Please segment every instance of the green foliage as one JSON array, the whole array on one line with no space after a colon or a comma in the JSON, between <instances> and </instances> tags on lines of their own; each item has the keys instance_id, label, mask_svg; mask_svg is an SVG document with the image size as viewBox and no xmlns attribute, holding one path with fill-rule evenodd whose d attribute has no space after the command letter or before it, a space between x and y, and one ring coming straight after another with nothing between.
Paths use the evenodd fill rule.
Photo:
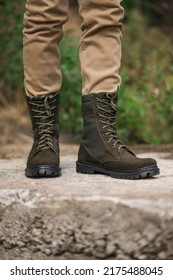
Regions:
<instances>
[{"instance_id":1,"label":"green foliage","mask_svg":"<svg viewBox=\"0 0 173 280\"><path fill-rule=\"evenodd\" d=\"M173 60L172 41L165 35L155 28L150 28L146 25L144 20L138 12L134 11L131 15L129 23L124 29L123 51L122 76L122 86L120 90L120 97L119 132L123 138L128 138L135 142L160 143L167 143L172 141L173 129L172 125L173 109Z\"/></svg>"},{"instance_id":2,"label":"green foliage","mask_svg":"<svg viewBox=\"0 0 173 280\"><path fill-rule=\"evenodd\" d=\"M0 51L1 55L0 76L1 81L0 84L0 94L4 96L8 101L12 101L14 102L16 94L22 91L23 87L23 78L22 55L22 34L23 22L22 18L23 18L24 1L22 0L14 1L10 2L1 0L0 7L1 28L0 29Z\"/></svg>"},{"instance_id":3,"label":"green foliage","mask_svg":"<svg viewBox=\"0 0 173 280\"><path fill-rule=\"evenodd\" d=\"M61 68L63 75L63 82L61 90L61 98L60 121L60 125L64 131L68 131L73 133L75 135L75 139L78 140L80 134L82 129L81 108L81 80L79 60L78 42L79 40L78 38L72 37L70 33L66 33L62 41L60 46L62 59L61 64Z\"/></svg>"},{"instance_id":4,"label":"green foliage","mask_svg":"<svg viewBox=\"0 0 173 280\"><path fill-rule=\"evenodd\" d=\"M163 27L168 27L167 32L171 29L173 20L173 1L171 0L145 0L134 0L126 1L124 0L122 3L126 11L126 18L129 19L134 9L137 9L147 17L150 23L154 24L162 28Z\"/></svg>"}]
</instances>

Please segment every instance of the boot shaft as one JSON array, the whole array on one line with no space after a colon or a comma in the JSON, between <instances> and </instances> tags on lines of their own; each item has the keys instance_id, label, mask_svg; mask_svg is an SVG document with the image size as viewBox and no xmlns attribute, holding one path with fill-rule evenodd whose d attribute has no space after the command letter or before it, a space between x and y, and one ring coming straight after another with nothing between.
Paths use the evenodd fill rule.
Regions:
<instances>
[{"instance_id":1,"label":"boot shaft","mask_svg":"<svg viewBox=\"0 0 173 280\"><path fill-rule=\"evenodd\" d=\"M116 93L101 93L97 94L93 94L82 97L82 111L84 130L82 140L83 145L89 148L92 152L94 154L98 156L104 152L102 151L107 151L108 155L115 154L119 148L122 144L121 140L117 140L116 129L116 122L115 122L117 110L118 94ZM115 142L117 145L115 148ZM97 145L94 144L97 143Z\"/></svg>"}]
</instances>

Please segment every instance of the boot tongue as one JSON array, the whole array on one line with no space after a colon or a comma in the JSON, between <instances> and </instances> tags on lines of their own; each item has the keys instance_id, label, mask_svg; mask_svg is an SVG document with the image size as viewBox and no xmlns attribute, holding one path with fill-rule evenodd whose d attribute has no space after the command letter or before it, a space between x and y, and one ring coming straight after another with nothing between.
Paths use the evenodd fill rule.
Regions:
<instances>
[{"instance_id":1,"label":"boot tongue","mask_svg":"<svg viewBox=\"0 0 173 280\"><path fill-rule=\"evenodd\" d=\"M118 100L118 96L117 93L108 93L106 94L107 106L106 104L105 109L107 109L107 114L106 114L107 116L111 115L112 116L116 116L116 112L118 111L117 104Z\"/></svg>"},{"instance_id":2,"label":"boot tongue","mask_svg":"<svg viewBox=\"0 0 173 280\"><path fill-rule=\"evenodd\" d=\"M38 98L34 98L32 101L32 109L35 126L35 136L38 140L38 150L40 150L53 147L52 139L52 135L54 135L55 129L55 116L54 118L55 113L55 109L56 109L54 96L42 96Z\"/></svg>"},{"instance_id":3,"label":"boot tongue","mask_svg":"<svg viewBox=\"0 0 173 280\"><path fill-rule=\"evenodd\" d=\"M118 110L117 107L118 97L115 93L114 95L112 95L110 103L110 105L115 112L119 111Z\"/></svg>"},{"instance_id":4,"label":"boot tongue","mask_svg":"<svg viewBox=\"0 0 173 280\"><path fill-rule=\"evenodd\" d=\"M115 132L115 139L116 137L116 132L115 121L117 110L118 112L117 105L117 100L118 102L117 94L113 93L107 93L105 97L105 101L107 101L102 105L104 109L104 115L106 118L108 123L109 121L110 125Z\"/></svg>"},{"instance_id":5,"label":"boot tongue","mask_svg":"<svg viewBox=\"0 0 173 280\"><path fill-rule=\"evenodd\" d=\"M48 116L51 116L52 112L51 114L51 109L48 98L47 96L44 101L44 107Z\"/></svg>"},{"instance_id":6,"label":"boot tongue","mask_svg":"<svg viewBox=\"0 0 173 280\"><path fill-rule=\"evenodd\" d=\"M107 112L105 111L104 115L109 121L112 132L112 140L114 140L117 144L118 145L122 147L123 151L123 156L127 158L128 157L134 157L135 155L130 149L129 147L125 145L122 141L118 139L116 130L115 123L116 114L118 110L117 106L118 100L118 94L116 93L108 93L106 94L106 98L109 104L105 105L105 109L107 109ZM111 131L110 134L111 136Z\"/></svg>"}]
</instances>

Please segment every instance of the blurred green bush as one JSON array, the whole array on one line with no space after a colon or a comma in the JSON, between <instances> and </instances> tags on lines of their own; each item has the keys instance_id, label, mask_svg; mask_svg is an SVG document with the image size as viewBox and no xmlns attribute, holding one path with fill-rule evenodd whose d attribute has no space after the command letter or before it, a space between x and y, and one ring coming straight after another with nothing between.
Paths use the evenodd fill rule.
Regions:
<instances>
[{"instance_id":1,"label":"blurred green bush","mask_svg":"<svg viewBox=\"0 0 173 280\"><path fill-rule=\"evenodd\" d=\"M122 78L122 85L120 91L120 98L119 103L120 107L119 122L119 131L122 137L133 141L151 143L172 143L173 129L172 123L173 115L173 56L172 41L168 36L161 32L158 28L149 26L146 24L145 20L137 10L134 10L131 14L128 24L124 26L123 57L121 72Z\"/></svg>"},{"instance_id":2,"label":"blurred green bush","mask_svg":"<svg viewBox=\"0 0 173 280\"><path fill-rule=\"evenodd\" d=\"M150 23L154 24L162 28L166 26L171 28L172 27L173 19L173 1L171 0L145 0L132 0L128 1L124 0L122 3L126 11L126 18L128 19L130 16L131 12L135 9L137 9L147 17Z\"/></svg>"},{"instance_id":3,"label":"blurred green bush","mask_svg":"<svg viewBox=\"0 0 173 280\"><path fill-rule=\"evenodd\" d=\"M135 143L171 143L173 132L172 120L173 116L173 59L172 40L173 32L171 33L173 9L172 0L159 1L153 0L133 0L122 2L126 9L126 19L127 23L124 27L123 44L123 57L121 73L122 79L122 85L120 91L120 98L119 102L120 112L118 116L118 131L122 138ZM0 17L1 21L0 38L0 51L1 55L0 76L0 105L3 106L7 103L23 102L24 91L23 86L22 42L22 37L24 1L20 0L11 2L0 0ZM61 107L60 120L61 130L71 132L77 140L82 132L81 109L81 82L80 67L78 55L78 44L79 38L73 38L70 33L66 33L61 43L62 62L63 82L61 96Z\"/></svg>"},{"instance_id":4,"label":"blurred green bush","mask_svg":"<svg viewBox=\"0 0 173 280\"><path fill-rule=\"evenodd\" d=\"M0 18L1 22L0 35L0 52L1 56L0 65L0 105L6 104L8 100L8 102L13 102L17 99L23 88L23 79L22 44L22 36L23 20L24 2L23 0L13 1L8 2L4 0L0 0Z\"/></svg>"}]
</instances>

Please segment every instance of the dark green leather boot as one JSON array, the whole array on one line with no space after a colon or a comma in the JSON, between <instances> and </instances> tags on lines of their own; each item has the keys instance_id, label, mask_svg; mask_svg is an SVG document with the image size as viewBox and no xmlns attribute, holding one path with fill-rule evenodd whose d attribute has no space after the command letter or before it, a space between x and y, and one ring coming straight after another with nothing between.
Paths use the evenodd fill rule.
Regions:
<instances>
[{"instance_id":1,"label":"dark green leather boot","mask_svg":"<svg viewBox=\"0 0 173 280\"><path fill-rule=\"evenodd\" d=\"M84 130L78 154L78 159L76 168L77 172L89 174L100 173L108 175L112 177L124 179L137 179L155 176L155 175L159 174L159 169L155 160L150 158L142 159L136 157L134 153L121 141L117 137L115 125L115 121L117 109L117 104L118 98L116 93L101 93L97 94L92 94L82 97L82 110Z\"/></svg>"},{"instance_id":2,"label":"dark green leather boot","mask_svg":"<svg viewBox=\"0 0 173 280\"><path fill-rule=\"evenodd\" d=\"M59 136L59 131L58 126L57 119L59 104L59 94L51 94L53 95L39 96L41 97L32 98L26 97L26 99L31 118L34 136L34 142L28 158L27 164L27 168L25 170L25 176L35 178L42 177L53 177L61 175L59 164L59 142L58 144Z\"/></svg>"}]
</instances>

